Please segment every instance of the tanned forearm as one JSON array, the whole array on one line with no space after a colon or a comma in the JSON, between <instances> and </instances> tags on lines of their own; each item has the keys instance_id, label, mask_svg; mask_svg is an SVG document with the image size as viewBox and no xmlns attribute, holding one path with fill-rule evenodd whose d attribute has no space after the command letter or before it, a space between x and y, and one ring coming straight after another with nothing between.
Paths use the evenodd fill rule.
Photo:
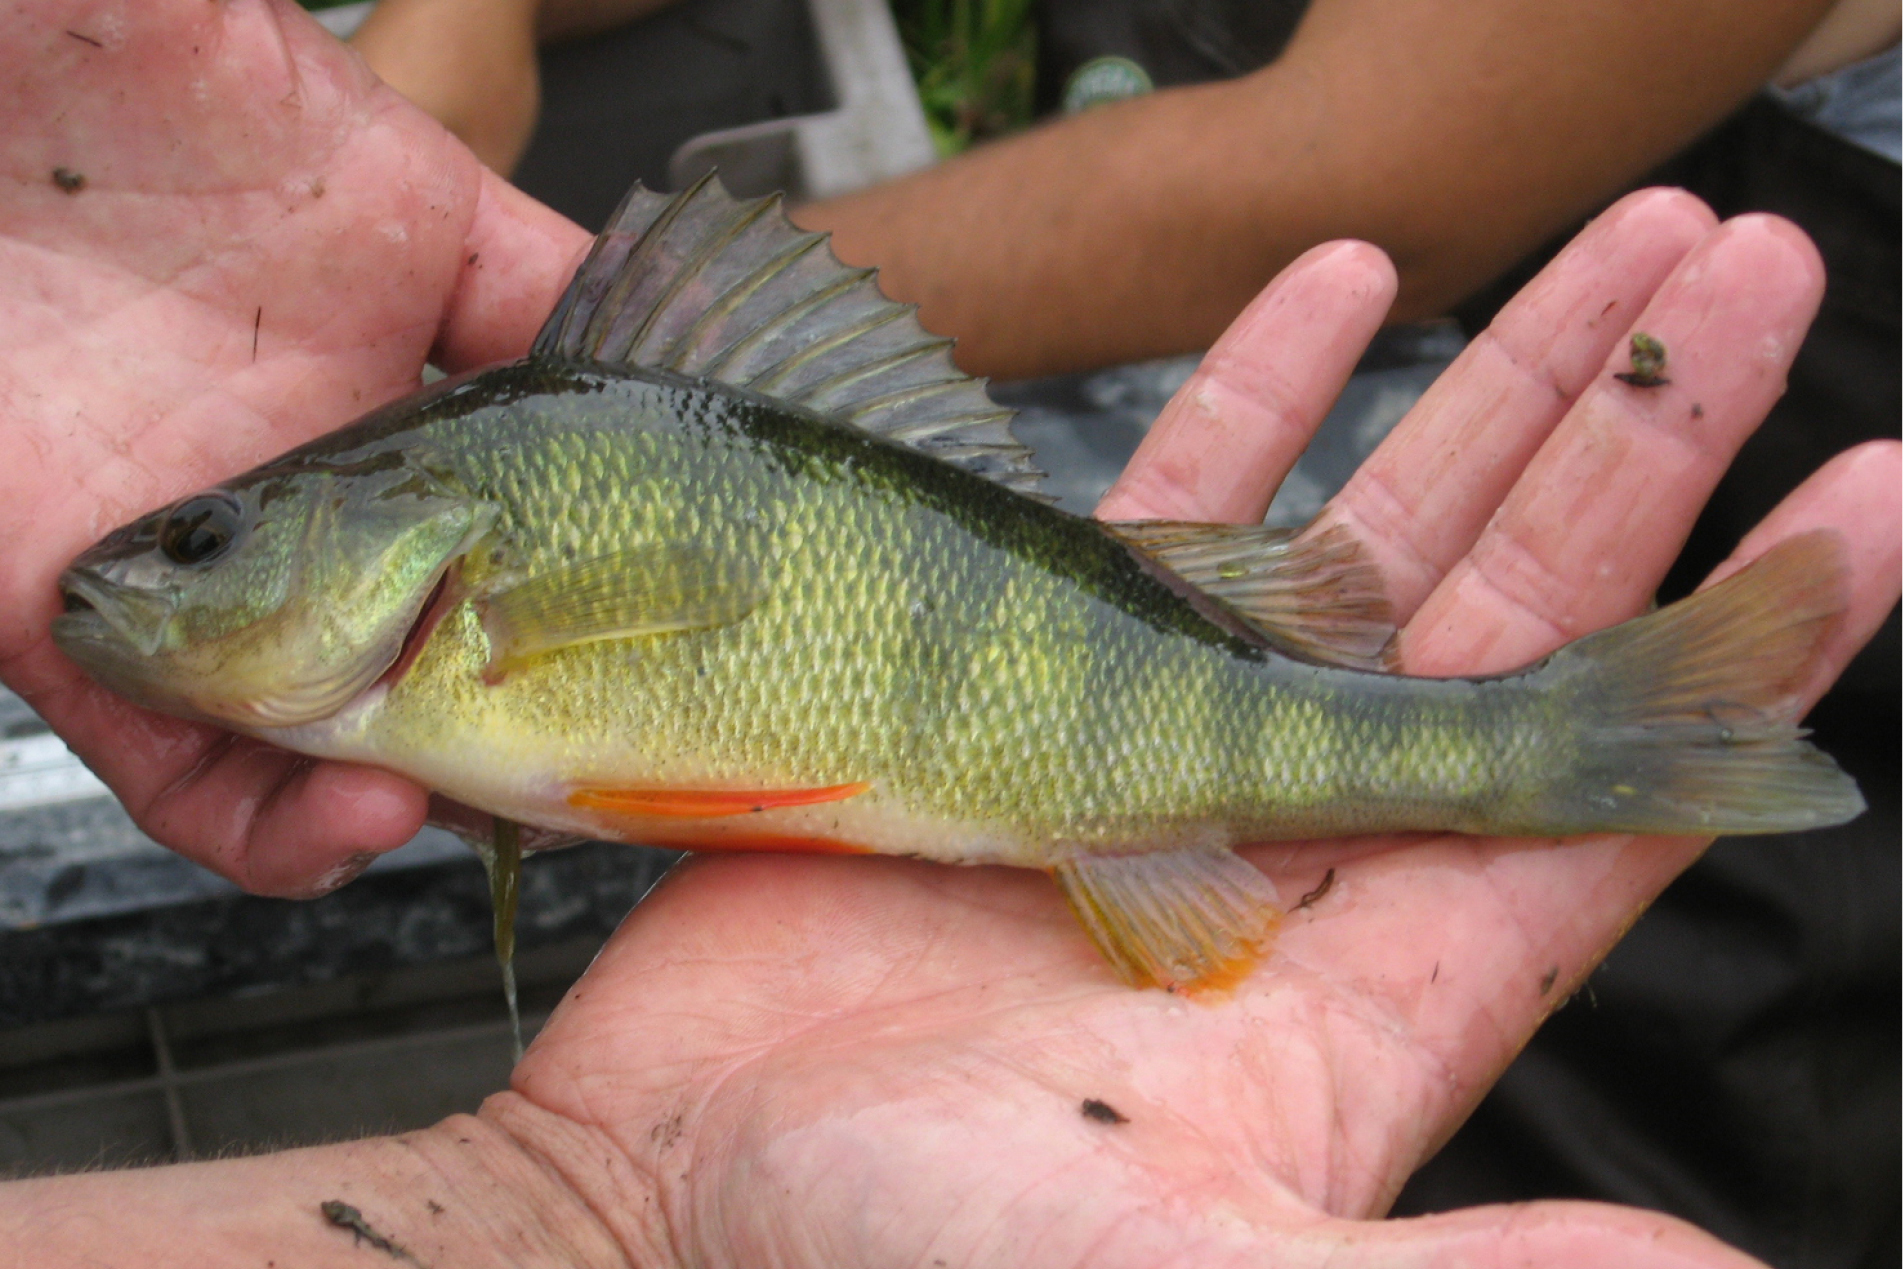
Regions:
<instances>
[{"instance_id":1,"label":"tanned forearm","mask_svg":"<svg viewBox=\"0 0 1904 1269\"><path fill-rule=\"evenodd\" d=\"M491 169L508 176L526 148L538 113L539 81L535 51L538 16L536 0L380 0L350 42L381 79L453 131Z\"/></svg>"},{"instance_id":2,"label":"tanned forearm","mask_svg":"<svg viewBox=\"0 0 1904 1269\"><path fill-rule=\"evenodd\" d=\"M372 1269L376 1266L440 1269L628 1269L629 1263L599 1219L554 1166L484 1119L461 1115L422 1132L254 1157L158 1168L56 1177L0 1185L0 1265L12 1269L264 1269Z\"/></svg>"},{"instance_id":3,"label":"tanned forearm","mask_svg":"<svg viewBox=\"0 0 1904 1269\"><path fill-rule=\"evenodd\" d=\"M968 370L998 376L1042 375L1206 347L1275 272L1309 246L1334 237L1361 237L1387 249L1401 270L1397 320L1439 313L1707 129L1763 84L1830 6L1828 0L1767 0L1744 15L1731 0L1502 0L1451 6L1435 0L1317 0L1283 57L1243 80L1166 91L1053 124L888 185L799 209L801 223L834 231L836 250L852 264L877 264L889 293L921 304L924 324L960 339L957 357Z\"/></svg>"}]
</instances>

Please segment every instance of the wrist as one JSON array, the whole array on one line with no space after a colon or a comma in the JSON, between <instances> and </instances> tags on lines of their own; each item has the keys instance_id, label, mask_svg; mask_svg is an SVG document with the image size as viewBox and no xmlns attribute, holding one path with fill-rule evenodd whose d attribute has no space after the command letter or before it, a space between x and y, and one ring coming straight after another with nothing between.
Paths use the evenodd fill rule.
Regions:
<instances>
[{"instance_id":1,"label":"wrist","mask_svg":"<svg viewBox=\"0 0 1904 1269\"><path fill-rule=\"evenodd\" d=\"M69 1265L209 1269L227 1265L346 1266L365 1264L366 1240L396 1264L479 1269L537 1266L626 1269L630 1264L607 1227L557 1169L484 1118L459 1115L420 1132L253 1157L148 1169L47 1178L0 1185L0 1265L58 1269Z\"/></svg>"},{"instance_id":2,"label":"wrist","mask_svg":"<svg viewBox=\"0 0 1904 1269\"><path fill-rule=\"evenodd\" d=\"M512 1092L494 1096L477 1115L455 1115L428 1130L389 1139L425 1168L424 1178L438 1180L452 1197L437 1202L445 1211L434 1213L417 1188L404 1191L411 1211L422 1210L433 1223L455 1218L453 1254L426 1263L504 1269L546 1265L577 1269L633 1269L614 1228L617 1205L587 1183L599 1168L598 1150L550 1149L546 1134L527 1137L515 1130L523 1116L496 1115L490 1107L496 1102L528 1104ZM558 1119L530 1108L533 1116ZM594 1167L581 1167L585 1157Z\"/></svg>"},{"instance_id":3,"label":"wrist","mask_svg":"<svg viewBox=\"0 0 1904 1269\"><path fill-rule=\"evenodd\" d=\"M598 1256L586 1264L612 1264L625 1269L649 1269L677 1263L659 1196L658 1178L651 1172L642 1170L608 1134L542 1108L511 1090L488 1098L478 1114L499 1140L508 1141L515 1161L506 1167L491 1165L499 1177L509 1175L514 1168L532 1167L561 1193L545 1200L542 1211L561 1211L579 1227L584 1220L600 1231L619 1260Z\"/></svg>"}]
</instances>

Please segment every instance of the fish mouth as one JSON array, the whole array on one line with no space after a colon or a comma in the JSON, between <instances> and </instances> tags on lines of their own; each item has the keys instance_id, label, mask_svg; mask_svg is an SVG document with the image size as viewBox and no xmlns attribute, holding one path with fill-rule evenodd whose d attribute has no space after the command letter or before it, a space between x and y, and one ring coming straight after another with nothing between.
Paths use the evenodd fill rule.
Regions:
<instances>
[{"instance_id":1,"label":"fish mouth","mask_svg":"<svg viewBox=\"0 0 1904 1269\"><path fill-rule=\"evenodd\" d=\"M51 635L57 649L95 681L133 702L162 712L181 713L187 707L167 685L158 652L175 607L168 600L135 592L124 594L102 580L71 569L59 579L63 610L51 624Z\"/></svg>"},{"instance_id":2,"label":"fish mouth","mask_svg":"<svg viewBox=\"0 0 1904 1269\"><path fill-rule=\"evenodd\" d=\"M62 616L85 614L99 614L104 596L103 588L79 571L69 569L61 574L57 584L62 598Z\"/></svg>"},{"instance_id":3,"label":"fish mouth","mask_svg":"<svg viewBox=\"0 0 1904 1269\"><path fill-rule=\"evenodd\" d=\"M115 648L149 657L159 652L166 628L174 612L174 603L160 596L111 586L84 570L68 569L58 580L62 601L62 612L51 625L55 642L70 654L76 647Z\"/></svg>"}]
</instances>

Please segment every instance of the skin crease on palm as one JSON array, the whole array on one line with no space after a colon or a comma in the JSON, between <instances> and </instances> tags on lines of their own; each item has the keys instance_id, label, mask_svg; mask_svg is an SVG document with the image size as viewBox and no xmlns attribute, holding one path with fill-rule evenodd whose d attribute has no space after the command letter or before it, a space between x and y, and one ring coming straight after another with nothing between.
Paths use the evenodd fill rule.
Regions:
<instances>
[{"instance_id":1,"label":"skin crease on palm","mask_svg":"<svg viewBox=\"0 0 1904 1269\"><path fill-rule=\"evenodd\" d=\"M1249 852L1292 903L1336 869L1329 893L1291 916L1265 964L1229 996L1194 1001L1121 987L1078 932L1049 881L1033 873L858 858L699 859L675 873L618 933L481 1116L433 1130L513 1142L548 1183L581 1197L625 1263L757 1266L1730 1265L1751 1262L1669 1217L1584 1204L1542 1204L1377 1223L1404 1179L1458 1124L1535 1028L1701 846L1684 840L1599 837L1561 842L1422 837L1273 846ZM13 96L0 217L0 532L0 668L167 843L257 889L300 893L415 830L424 795L392 776L292 758L136 710L91 687L47 642L57 569L108 527L339 424L411 386L425 356L454 369L520 352L586 244L581 231L512 192L293 10L250 0L31 5L0 46ZM1329 508L1374 550L1402 615L1406 667L1422 674L1508 669L1643 607L1728 458L1773 402L1822 287L1816 253L1784 222L1749 216L1720 227L1687 195L1656 191L1631 196L1601 218L1464 354ZM1103 514L1251 520L1325 411L1394 293L1394 271L1373 247L1335 242L1297 260L1245 313L1160 420ZM1850 550L1854 604L1830 654L1835 672L1897 598L1898 447L1855 449L1814 476L1740 548L1741 563L1792 533L1831 526ZM249 1194L292 1183L267 1157L133 1175ZM1673 384L1648 392L1612 381L1636 325L1670 348ZM1084 1098L1105 1101L1130 1122L1104 1125L1078 1113ZM87 176L71 195L49 179L56 166ZM178 1263L219 1263L199 1242Z\"/></svg>"}]
</instances>

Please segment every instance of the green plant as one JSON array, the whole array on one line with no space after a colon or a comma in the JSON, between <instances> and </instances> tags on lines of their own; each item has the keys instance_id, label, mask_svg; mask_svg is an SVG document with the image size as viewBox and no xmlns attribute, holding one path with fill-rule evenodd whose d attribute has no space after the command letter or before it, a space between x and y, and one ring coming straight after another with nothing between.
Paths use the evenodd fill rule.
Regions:
<instances>
[{"instance_id":1,"label":"green plant","mask_svg":"<svg viewBox=\"0 0 1904 1269\"><path fill-rule=\"evenodd\" d=\"M1032 120L1035 64L1035 32L1030 16L1030 0L893 0L894 10L934 143L942 157L954 155L974 144L1025 128Z\"/></svg>"}]
</instances>

